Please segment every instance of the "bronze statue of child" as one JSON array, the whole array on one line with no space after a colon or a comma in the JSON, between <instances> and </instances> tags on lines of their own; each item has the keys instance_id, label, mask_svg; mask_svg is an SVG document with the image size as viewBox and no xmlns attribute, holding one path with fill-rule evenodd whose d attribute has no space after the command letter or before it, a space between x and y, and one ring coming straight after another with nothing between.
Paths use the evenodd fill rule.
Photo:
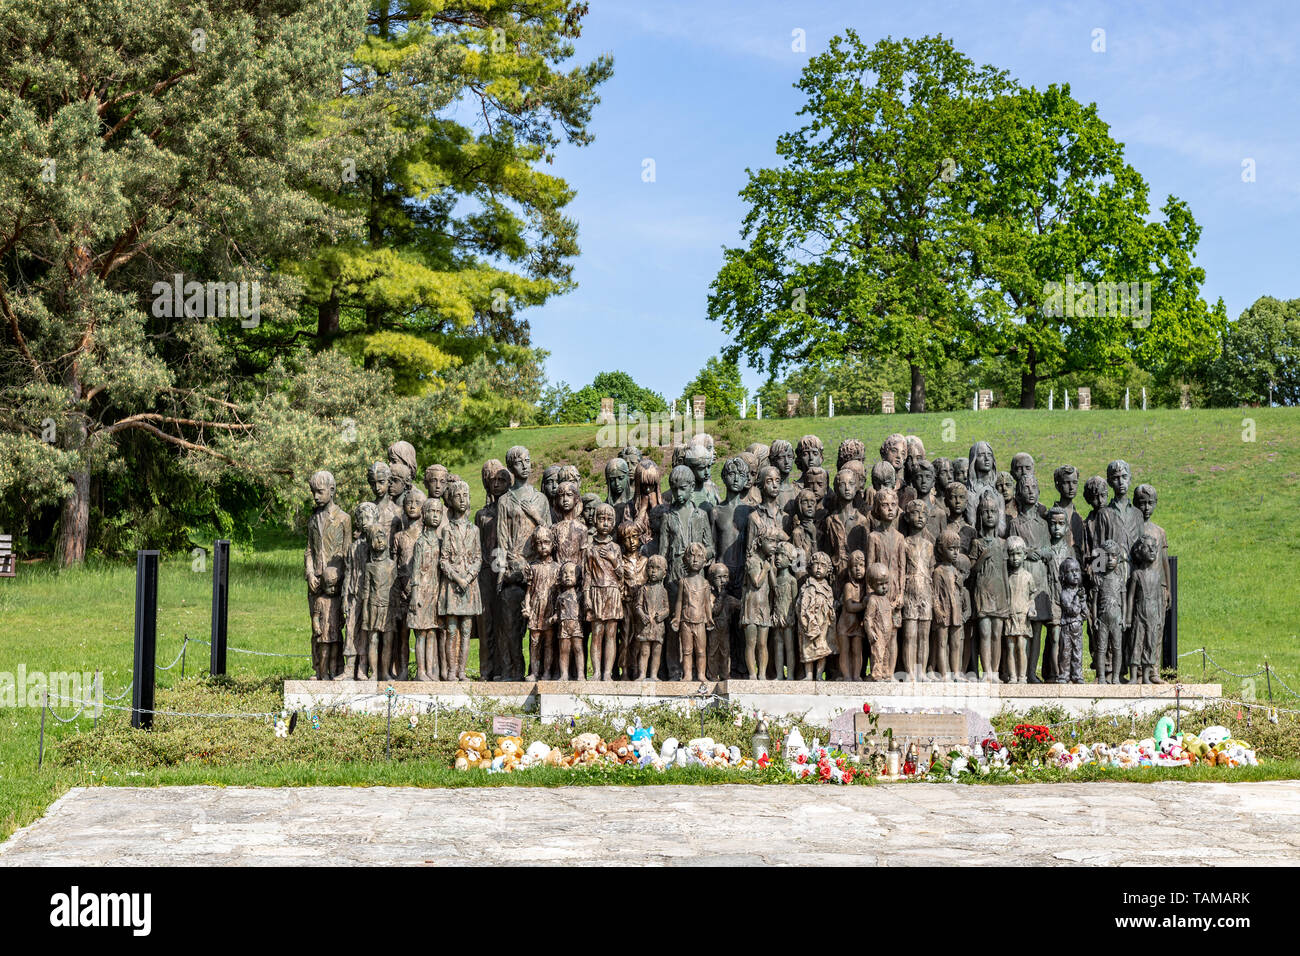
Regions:
<instances>
[{"instance_id":1,"label":"bronze statue of child","mask_svg":"<svg viewBox=\"0 0 1300 956\"><path fill-rule=\"evenodd\" d=\"M713 613L707 629L707 678L711 680L728 680L731 668L730 651L732 623L740 606L740 599L730 592L730 572L726 565L716 561L708 567L707 576L713 595Z\"/></svg>"},{"instance_id":2,"label":"bronze statue of child","mask_svg":"<svg viewBox=\"0 0 1300 956\"><path fill-rule=\"evenodd\" d=\"M441 678L437 631L443 626L437 611L439 593L440 529L443 519L444 503L441 497L430 497L423 500L421 506L421 531L414 544L405 585L407 604L406 625L414 635L416 658L416 681L433 681ZM415 495L418 489L412 489L411 496Z\"/></svg>"},{"instance_id":3,"label":"bronze statue of child","mask_svg":"<svg viewBox=\"0 0 1300 956\"><path fill-rule=\"evenodd\" d=\"M643 681L658 674L664 639L665 622L671 614L667 592L664 583L667 571L667 562L663 555L655 554L648 557L646 568L646 582L638 594L635 611L638 658L636 680Z\"/></svg>"},{"instance_id":4,"label":"bronze statue of child","mask_svg":"<svg viewBox=\"0 0 1300 956\"><path fill-rule=\"evenodd\" d=\"M1027 647L1031 629L1030 618L1038 591L1034 576L1024 567L1027 547L1023 539L1015 535L1006 538L1007 570L1007 579L1009 598L1009 611L1004 629L1005 653L1010 683L1027 683L1028 661Z\"/></svg>"},{"instance_id":5,"label":"bronze statue of child","mask_svg":"<svg viewBox=\"0 0 1300 956\"><path fill-rule=\"evenodd\" d=\"M977 537L973 539L968 554L972 564L972 612L975 618L978 637L979 662L985 682L998 682L1000 678L1001 648L1006 621L1010 611L1008 582L1007 553L1004 539L998 535L1002 514L1002 500L995 490L984 490L981 495L976 512Z\"/></svg>"},{"instance_id":6,"label":"bronze statue of child","mask_svg":"<svg viewBox=\"0 0 1300 956\"><path fill-rule=\"evenodd\" d=\"M479 530L469 518L470 496L468 485L463 481L449 482L446 494L450 516L441 533L439 614L443 619L447 634L447 663L455 665L449 680L468 681L466 669L474 621L482 611L482 602L477 580L482 564Z\"/></svg>"},{"instance_id":7,"label":"bronze statue of child","mask_svg":"<svg viewBox=\"0 0 1300 956\"><path fill-rule=\"evenodd\" d=\"M624 615L620 631L616 667L616 679L631 680L637 654L635 638L636 626L634 613L637 598L646 581L647 556L642 552L642 532L640 526L633 520L628 519L618 525L617 534L622 551L621 581Z\"/></svg>"},{"instance_id":8,"label":"bronze statue of child","mask_svg":"<svg viewBox=\"0 0 1300 956\"><path fill-rule=\"evenodd\" d=\"M347 557L343 598L343 611L345 618L345 667L339 679L352 680L367 680L369 637L363 627L365 566L369 559L369 529L377 520L378 508L372 501L361 501L352 512L353 537Z\"/></svg>"},{"instance_id":9,"label":"bronze statue of child","mask_svg":"<svg viewBox=\"0 0 1300 956\"><path fill-rule=\"evenodd\" d=\"M933 609L933 574L935 561L933 541L927 530L928 507L923 499L913 499L908 504L901 520L905 533L903 540L903 589L901 615L902 621L899 642L901 662L908 680L916 681L930 678L928 666L930 626Z\"/></svg>"},{"instance_id":10,"label":"bronze statue of child","mask_svg":"<svg viewBox=\"0 0 1300 956\"><path fill-rule=\"evenodd\" d=\"M1082 584L1082 571L1076 559L1072 555L1062 561L1059 569L1060 579L1059 611L1060 617L1060 636L1058 651L1057 683L1083 683L1082 664L1082 626L1087 607L1085 594Z\"/></svg>"},{"instance_id":11,"label":"bronze statue of child","mask_svg":"<svg viewBox=\"0 0 1300 956\"><path fill-rule=\"evenodd\" d=\"M965 623L969 616L969 593L965 586L969 564L962 554L961 537L957 530L950 527L942 532L935 546L935 565L932 575L933 613L931 618L932 660L935 672L947 681L962 681L964 661L963 644ZM949 485L949 489L965 486Z\"/></svg>"},{"instance_id":12,"label":"bronze statue of child","mask_svg":"<svg viewBox=\"0 0 1300 956\"><path fill-rule=\"evenodd\" d=\"M805 556L803 561L795 573L799 579L807 572L807 556L820 550L819 514L824 494L811 487L804 487L796 496L791 524L790 542L794 549Z\"/></svg>"},{"instance_id":13,"label":"bronze statue of child","mask_svg":"<svg viewBox=\"0 0 1300 956\"><path fill-rule=\"evenodd\" d=\"M770 525L763 528L756 550L746 558L739 621L744 637L744 649L747 680L766 678L768 659L768 636L772 621L772 587L774 575L772 554L784 537L783 533Z\"/></svg>"},{"instance_id":14,"label":"bronze statue of child","mask_svg":"<svg viewBox=\"0 0 1300 956\"><path fill-rule=\"evenodd\" d=\"M586 671L583 640L580 601L578 591L578 568L574 562L566 562L560 568L559 577L560 589L556 601L558 627L559 631L558 640L560 651L559 678L562 682L570 680L570 664L573 664L573 680L585 681Z\"/></svg>"},{"instance_id":15,"label":"bronze statue of child","mask_svg":"<svg viewBox=\"0 0 1300 956\"><path fill-rule=\"evenodd\" d=\"M842 584L836 628L836 644L839 657L839 680L846 682L854 682L862 680L864 630L863 615L867 607L866 556L862 550L852 551Z\"/></svg>"},{"instance_id":16,"label":"bronze statue of child","mask_svg":"<svg viewBox=\"0 0 1300 956\"><path fill-rule=\"evenodd\" d=\"M1044 663L1043 679L1059 683L1059 664L1061 657L1059 646L1061 629L1060 604L1061 579L1060 570L1064 561L1074 557L1074 551L1069 539L1069 513L1058 505L1047 510L1046 518L1048 529L1050 557L1044 560L1048 593L1049 617L1045 620L1043 654ZM1048 666L1051 662L1050 677Z\"/></svg>"},{"instance_id":17,"label":"bronze statue of child","mask_svg":"<svg viewBox=\"0 0 1300 956\"><path fill-rule=\"evenodd\" d=\"M1164 529L1151 520L1157 503L1157 491L1151 484L1140 484L1133 492L1133 502L1143 516L1142 534L1149 535L1155 539L1158 547L1159 557L1157 562L1161 570L1165 596L1164 603L1166 611L1170 607L1171 601L1167 535Z\"/></svg>"},{"instance_id":18,"label":"bronze statue of child","mask_svg":"<svg viewBox=\"0 0 1300 956\"><path fill-rule=\"evenodd\" d=\"M891 576L889 568L882 563L871 563L867 569L867 584L869 591L864 617L864 627L870 650L871 664L870 681L894 681L897 655L896 630L894 624L894 607L890 596Z\"/></svg>"},{"instance_id":19,"label":"bronze statue of child","mask_svg":"<svg viewBox=\"0 0 1300 956\"><path fill-rule=\"evenodd\" d=\"M817 681L823 663L833 650L832 645L835 611L831 582L833 567L829 556L823 552L817 552L810 558L808 575L802 583L796 602L796 618L798 622L800 642L800 658L804 665L806 680Z\"/></svg>"},{"instance_id":20,"label":"bronze statue of child","mask_svg":"<svg viewBox=\"0 0 1300 956\"><path fill-rule=\"evenodd\" d=\"M411 570L415 543L423 530L422 509L427 496L421 489L412 487L406 494L402 502L403 513L394 533L391 546L399 580L396 638L397 669L401 679L405 680L409 673L410 645L410 626L407 620Z\"/></svg>"},{"instance_id":21,"label":"bronze statue of child","mask_svg":"<svg viewBox=\"0 0 1300 956\"><path fill-rule=\"evenodd\" d=\"M384 681L396 679L394 657L396 617L395 613L397 579L395 563L389 548L389 536L386 528L378 522L368 528L370 539L370 554L366 566L363 588L364 598L364 611L363 628L368 637L369 672L374 680Z\"/></svg>"},{"instance_id":22,"label":"bronze statue of child","mask_svg":"<svg viewBox=\"0 0 1300 956\"><path fill-rule=\"evenodd\" d=\"M330 472L321 470L314 473L308 481L315 507L308 523L308 535L304 558L305 577L308 586L312 657L317 680L334 680L343 669L343 613L346 566L351 544L352 527L349 515L334 502L335 480Z\"/></svg>"},{"instance_id":23,"label":"bronze statue of child","mask_svg":"<svg viewBox=\"0 0 1300 956\"><path fill-rule=\"evenodd\" d=\"M582 576L587 619L591 622L592 643L591 652L593 679L611 681L616 660L618 626L624 615L622 595L622 550L614 538L615 510L610 504L598 503L593 514L594 535L584 555Z\"/></svg>"},{"instance_id":24,"label":"bronze statue of child","mask_svg":"<svg viewBox=\"0 0 1300 956\"><path fill-rule=\"evenodd\" d=\"M554 556L554 534L551 527L542 525L533 532L532 547L535 559L529 566L527 590L524 603L524 614L528 624L529 635L529 668L525 680L556 679L559 666L556 641L557 605L560 567Z\"/></svg>"},{"instance_id":25,"label":"bronze statue of child","mask_svg":"<svg viewBox=\"0 0 1300 956\"><path fill-rule=\"evenodd\" d=\"M1131 568L1126 597L1126 620L1132 628L1131 639L1133 658L1131 671L1133 684L1163 684L1158 668L1165 614L1165 591L1164 576L1159 564L1160 548L1156 538L1144 533L1133 546Z\"/></svg>"},{"instance_id":26,"label":"bronze statue of child","mask_svg":"<svg viewBox=\"0 0 1300 956\"><path fill-rule=\"evenodd\" d=\"M1096 637L1094 661L1098 683L1118 683L1122 662L1122 649L1126 618L1126 581L1120 562L1120 545L1109 539L1102 543L1098 556L1094 559L1092 573L1094 584L1094 626Z\"/></svg>"},{"instance_id":27,"label":"bronze statue of child","mask_svg":"<svg viewBox=\"0 0 1300 956\"><path fill-rule=\"evenodd\" d=\"M773 572L772 583L772 622L769 632L772 639L775 680L795 679L797 660L795 649L795 606L799 582L793 569L797 551L789 541L780 541L774 549L772 557ZM809 489L801 489L801 495Z\"/></svg>"},{"instance_id":28,"label":"bronze statue of child","mask_svg":"<svg viewBox=\"0 0 1300 956\"><path fill-rule=\"evenodd\" d=\"M708 556L705 545L693 541L687 548L683 558L686 573L679 579L672 626L679 636L680 654L684 681L694 681L696 673L702 679L706 671L707 652L706 633L708 625L712 622L713 606L712 592L702 572Z\"/></svg>"}]
</instances>

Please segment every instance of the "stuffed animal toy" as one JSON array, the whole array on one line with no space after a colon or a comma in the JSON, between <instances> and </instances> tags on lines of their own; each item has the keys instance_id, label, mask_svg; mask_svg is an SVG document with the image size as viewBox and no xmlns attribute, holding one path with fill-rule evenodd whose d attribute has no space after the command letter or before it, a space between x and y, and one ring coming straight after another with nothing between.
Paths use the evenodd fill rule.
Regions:
<instances>
[{"instance_id":1,"label":"stuffed animal toy","mask_svg":"<svg viewBox=\"0 0 1300 956\"><path fill-rule=\"evenodd\" d=\"M729 764L734 766L743 764L743 758L740 748L733 744L727 751L728 760Z\"/></svg>"},{"instance_id":2,"label":"stuffed animal toy","mask_svg":"<svg viewBox=\"0 0 1300 956\"><path fill-rule=\"evenodd\" d=\"M619 764L635 764L639 762L637 755L626 733L609 743L608 752Z\"/></svg>"},{"instance_id":3,"label":"stuffed animal toy","mask_svg":"<svg viewBox=\"0 0 1300 956\"><path fill-rule=\"evenodd\" d=\"M522 738L515 736L497 737L497 744L494 754L494 764L496 758L501 758L505 772L512 772L517 769L524 754L524 747Z\"/></svg>"},{"instance_id":4,"label":"stuffed animal toy","mask_svg":"<svg viewBox=\"0 0 1300 956\"><path fill-rule=\"evenodd\" d=\"M637 716L634 723L627 725L626 732L637 753L642 754L646 748L653 748L654 727L642 727L641 717Z\"/></svg>"},{"instance_id":5,"label":"stuffed animal toy","mask_svg":"<svg viewBox=\"0 0 1300 956\"><path fill-rule=\"evenodd\" d=\"M546 763L552 748L542 742L538 741L529 745L520 761L520 769L526 769Z\"/></svg>"},{"instance_id":6,"label":"stuffed animal toy","mask_svg":"<svg viewBox=\"0 0 1300 956\"><path fill-rule=\"evenodd\" d=\"M677 738L673 737L669 737L663 742L660 753L660 759L668 766L673 766L676 762L676 755L679 749L679 743Z\"/></svg>"},{"instance_id":7,"label":"stuffed animal toy","mask_svg":"<svg viewBox=\"0 0 1300 956\"><path fill-rule=\"evenodd\" d=\"M569 766L589 765L594 763L599 759L605 747L604 741L596 733L582 733L571 739L571 744L573 751Z\"/></svg>"},{"instance_id":8,"label":"stuffed animal toy","mask_svg":"<svg viewBox=\"0 0 1300 956\"><path fill-rule=\"evenodd\" d=\"M486 737L483 733L474 731L467 731L460 733L458 740L458 748L455 755L455 767L459 770L464 770L490 767L492 760L490 755Z\"/></svg>"},{"instance_id":9,"label":"stuffed animal toy","mask_svg":"<svg viewBox=\"0 0 1300 956\"><path fill-rule=\"evenodd\" d=\"M1224 726L1214 725L1200 731L1197 736L1212 747L1217 746L1230 738L1231 734Z\"/></svg>"}]
</instances>

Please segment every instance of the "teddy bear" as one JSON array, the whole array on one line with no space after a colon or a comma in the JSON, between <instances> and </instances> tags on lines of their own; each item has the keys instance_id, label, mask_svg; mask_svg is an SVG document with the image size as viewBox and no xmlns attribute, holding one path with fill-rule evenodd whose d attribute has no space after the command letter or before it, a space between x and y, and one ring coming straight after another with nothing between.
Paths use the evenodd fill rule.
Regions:
<instances>
[{"instance_id":1,"label":"teddy bear","mask_svg":"<svg viewBox=\"0 0 1300 956\"><path fill-rule=\"evenodd\" d=\"M545 742L536 741L529 745L519 763L520 769L526 769L547 763L552 749Z\"/></svg>"},{"instance_id":2,"label":"teddy bear","mask_svg":"<svg viewBox=\"0 0 1300 956\"><path fill-rule=\"evenodd\" d=\"M486 737L483 733L475 731L467 731L459 733L458 748L455 755L455 768L459 770L482 768L490 768L492 761Z\"/></svg>"},{"instance_id":3,"label":"teddy bear","mask_svg":"<svg viewBox=\"0 0 1300 956\"><path fill-rule=\"evenodd\" d=\"M493 757L502 759L502 769L506 772L512 772L518 768L524 754L523 738L515 736L497 737L497 744Z\"/></svg>"},{"instance_id":4,"label":"teddy bear","mask_svg":"<svg viewBox=\"0 0 1300 956\"><path fill-rule=\"evenodd\" d=\"M639 760L631 742L625 733L608 744L608 753L620 764L638 764Z\"/></svg>"},{"instance_id":5,"label":"teddy bear","mask_svg":"<svg viewBox=\"0 0 1300 956\"><path fill-rule=\"evenodd\" d=\"M605 742L597 734L588 732L578 735L571 739L572 755L569 761L568 766L586 766L596 762L606 748Z\"/></svg>"}]
</instances>

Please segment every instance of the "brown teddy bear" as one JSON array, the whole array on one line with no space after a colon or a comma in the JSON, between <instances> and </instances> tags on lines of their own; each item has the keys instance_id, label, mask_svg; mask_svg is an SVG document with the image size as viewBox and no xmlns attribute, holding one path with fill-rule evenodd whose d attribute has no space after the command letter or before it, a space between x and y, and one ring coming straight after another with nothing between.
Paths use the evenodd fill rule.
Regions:
<instances>
[{"instance_id":1,"label":"brown teddy bear","mask_svg":"<svg viewBox=\"0 0 1300 956\"><path fill-rule=\"evenodd\" d=\"M573 752L568 764L570 766L589 765L597 761L606 748L605 742L596 733L582 733L571 739Z\"/></svg>"},{"instance_id":2,"label":"brown teddy bear","mask_svg":"<svg viewBox=\"0 0 1300 956\"><path fill-rule=\"evenodd\" d=\"M483 733L475 731L467 731L460 733L458 740L458 748L455 755L455 769L462 770L491 767L491 757L486 737Z\"/></svg>"},{"instance_id":3,"label":"brown teddy bear","mask_svg":"<svg viewBox=\"0 0 1300 956\"><path fill-rule=\"evenodd\" d=\"M519 768L519 763L524 753L524 745L521 737L513 736L497 737L497 744L493 756L504 759L502 769L507 772L512 772Z\"/></svg>"},{"instance_id":4,"label":"brown teddy bear","mask_svg":"<svg viewBox=\"0 0 1300 956\"><path fill-rule=\"evenodd\" d=\"M639 762L628 738L625 733L608 744L608 756L612 757L618 764L634 764Z\"/></svg>"}]
</instances>

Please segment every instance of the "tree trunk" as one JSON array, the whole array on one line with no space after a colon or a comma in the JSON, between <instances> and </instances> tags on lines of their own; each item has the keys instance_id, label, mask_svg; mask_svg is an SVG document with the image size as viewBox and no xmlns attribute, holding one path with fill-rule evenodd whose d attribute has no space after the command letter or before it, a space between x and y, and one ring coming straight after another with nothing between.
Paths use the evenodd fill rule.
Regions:
<instances>
[{"instance_id":1,"label":"tree trunk","mask_svg":"<svg viewBox=\"0 0 1300 956\"><path fill-rule=\"evenodd\" d=\"M909 413L923 413L926 409L925 374L921 367L915 364L910 364L911 378L911 386L909 408Z\"/></svg>"},{"instance_id":2,"label":"tree trunk","mask_svg":"<svg viewBox=\"0 0 1300 956\"><path fill-rule=\"evenodd\" d=\"M340 327L340 303L336 292L331 294L330 298L319 306L317 335L319 340L326 341L338 334Z\"/></svg>"},{"instance_id":3,"label":"tree trunk","mask_svg":"<svg viewBox=\"0 0 1300 956\"><path fill-rule=\"evenodd\" d=\"M60 527L56 558L62 568L84 563L88 536L88 519L90 499L90 476L88 471L83 469L75 472L68 476L73 486L71 494L63 500Z\"/></svg>"},{"instance_id":4,"label":"tree trunk","mask_svg":"<svg viewBox=\"0 0 1300 956\"><path fill-rule=\"evenodd\" d=\"M1026 363L1021 373L1020 409L1033 410L1036 406L1036 386L1039 379L1036 373L1037 360L1035 351L1031 346L1028 351Z\"/></svg>"}]
</instances>

